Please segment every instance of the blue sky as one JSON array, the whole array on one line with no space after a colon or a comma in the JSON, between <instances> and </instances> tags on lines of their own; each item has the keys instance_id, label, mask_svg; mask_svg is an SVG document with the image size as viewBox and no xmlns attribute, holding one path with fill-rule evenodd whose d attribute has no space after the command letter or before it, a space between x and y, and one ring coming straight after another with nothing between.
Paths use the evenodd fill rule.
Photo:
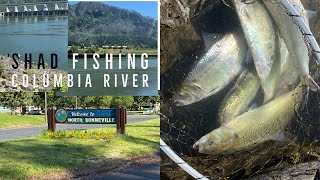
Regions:
<instances>
[{"instance_id":1,"label":"blue sky","mask_svg":"<svg viewBox=\"0 0 320 180\"><path fill-rule=\"evenodd\" d=\"M147 16L151 17L155 19L158 19L158 14L157 9L158 11L157 3L159 2L155 1L108 1L99 1L101 2L105 4L106 4L124 9L127 9L136 11L145 16ZM78 3L77 1L69 1L69 4L73 4L71 5Z\"/></svg>"}]
</instances>

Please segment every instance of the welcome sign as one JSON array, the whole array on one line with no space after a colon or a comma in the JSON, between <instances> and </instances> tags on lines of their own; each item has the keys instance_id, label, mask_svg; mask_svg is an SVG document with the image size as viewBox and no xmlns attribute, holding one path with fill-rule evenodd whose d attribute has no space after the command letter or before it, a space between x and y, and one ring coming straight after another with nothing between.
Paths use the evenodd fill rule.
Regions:
<instances>
[{"instance_id":1,"label":"welcome sign","mask_svg":"<svg viewBox=\"0 0 320 180\"><path fill-rule=\"evenodd\" d=\"M55 115L57 124L58 123L62 123L79 124L116 124L116 109L74 109L70 110L58 109Z\"/></svg>"}]
</instances>

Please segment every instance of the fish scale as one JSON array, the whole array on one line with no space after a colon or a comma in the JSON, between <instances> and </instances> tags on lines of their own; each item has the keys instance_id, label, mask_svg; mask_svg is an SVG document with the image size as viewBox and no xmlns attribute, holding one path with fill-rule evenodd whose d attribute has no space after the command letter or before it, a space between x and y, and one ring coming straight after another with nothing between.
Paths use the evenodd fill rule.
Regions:
<instances>
[{"instance_id":1,"label":"fish scale","mask_svg":"<svg viewBox=\"0 0 320 180\"><path fill-rule=\"evenodd\" d=\"M194 66L173 97L174 102L178 105L188 105L201 100L205 98L215 94L221 90L225 87L231 82L243 71L247 54L247 45L243 34L240 30L234 31L236 32L229 33L224 36L218 41L210 47L206 54L196 62Z\"/></svg>"},{"instance_id":2,"label":"fish scale","mask_svg":"<svg viewBox=\"0 0 320 180\"><path fill-rule=\"evenodd\" d=\"M280 35L283 39L288 50L291 61L295 65L299 72L300 77L303 81L304 84L311 88L311 90L316 91L320 89L319 87L312 78L309 74L309 53L307 45L301 32L299 28L295 23L290 15L289 15L278 6L281 0L276 0L275 4L268 0L264 0L265 7L270 13L276 24L279 31ZM295 8L308 26L309 26L308 17L307 19L306 11L302 4L299 0L290 0L290 3L294 4Z\"/></svg>"},{"instance_id":3,"label":"fish scale","mask_svg":"<svg viewBox=\"0 0 320 180\"><path fill-rule=\"evenodd\" d=\"M265 8L262 3L258 0L252 4L245 4L238 0L232 0L241 23L241 26L243 30L249 47L252 53L254 63L257 73L261 80L261 85L265 95L264 101L267 102L273 98L275 85L275 80L277 77L278 72L272 72L273 65L275 61L279 61L279 51L276 47L277 41L274 25L270 16Z\"/></svg>"},{"instance_id":4,"label":"fish scale","mask_svg":"<svg viewBox=\"0 0 320 180\"><path fill-rule=\"evenodd\" d=\"M301 83L296 89L271 101L268 103L255 109L249 111L237 117L228 123L226 125L214 130L201 138L194 144L194 148L198 148L200 153L212 154L229 153L240 151L252 148L259 144L268 140L276 139L279 135L295 116L295 102L302 99L302 87ZM296 92L296 97L292 96Z\"/></svg>"},{"instance_id":5,"label":"fish scale","mask_svg":"<svg viewBox=\"0 0 320 180\"><path fill-rule=\"evenodd\" d=\"M250 68L241 73L241 74L236 83L224 98L219 108L218 113L218 119L221 125L222 125L226 124L232 120L237 116L247 111L250 105L254 99L260 87L260 80L258 76L255 71L251 72L253 68Z\"/></svg>"}]
</instances>

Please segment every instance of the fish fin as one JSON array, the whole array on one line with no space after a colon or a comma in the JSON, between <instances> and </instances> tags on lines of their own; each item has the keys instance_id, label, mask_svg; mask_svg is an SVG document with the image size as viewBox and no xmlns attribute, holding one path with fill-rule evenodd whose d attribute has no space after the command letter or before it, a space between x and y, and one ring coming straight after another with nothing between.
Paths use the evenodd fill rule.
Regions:
<instances>
[{"instance_id":1,"label":"fish fin","mask_svg":"<svg viewBox=\"0 0 320 180\"><path fill-rule=\"evenodd\" d=\"M316 91L315 92L320 90L320 87L318 85L310 75L306 75L303 80L304 84L305 85L311 89L312 91Z\"/></svg>"},{"instance_id":2,"label":"fish fin","mask_svg":"<svg viewBox=\"0 0 320 180\"><path fill-rule=\"evenodd\" d=\"M218 41L221 37L221 35L220 34L210 33L202 32L202 37L204 41L205 47L205 49L208 49Z\"/></svg>"},{"instance_id":3,"label":"fish fin","mask_svg":"<svg viewBox=\"0 0 320 180\"><path fill-rule=\"evenodd\" d=\"M273 140L278 141L286 141L286 136L284 131L282 129L276 136L272 138Z\"/></svg>"},{"instance_id":4,"label":"fish fin","mask_svg":"<svg viewBox=\"0 0 320 180\"><path fill-rule=\"evenodd\" d=\"M306 14L309 20L310 19L311 19L317 16L317 12L310 10L306 10Z\"/></svg>"}]
</instances>

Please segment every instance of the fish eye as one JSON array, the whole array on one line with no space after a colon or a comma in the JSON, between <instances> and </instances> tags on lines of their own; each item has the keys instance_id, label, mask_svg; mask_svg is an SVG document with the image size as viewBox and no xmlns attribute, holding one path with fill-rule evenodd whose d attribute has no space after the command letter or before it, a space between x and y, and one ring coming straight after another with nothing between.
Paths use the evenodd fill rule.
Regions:
<instances>
[{"instance_id":1,"label":"fish eye","mask_svg":"<svg viewBox=\"0 0 320 180\"><path fill-rule=\"evenodd\" d=\"M209 141L208 144L210 146L216 145L216 141Z\"/></svg>"}]
</instances>

